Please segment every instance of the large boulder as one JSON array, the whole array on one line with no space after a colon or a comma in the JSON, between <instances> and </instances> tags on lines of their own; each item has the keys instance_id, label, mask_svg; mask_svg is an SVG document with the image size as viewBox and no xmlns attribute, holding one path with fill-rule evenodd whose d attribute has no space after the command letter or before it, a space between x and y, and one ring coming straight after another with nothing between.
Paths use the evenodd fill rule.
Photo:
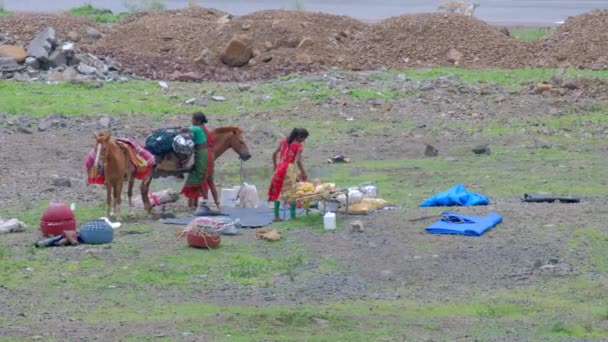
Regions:
<instances>
[{"instance_id":1,"label":"large boulder","mask_svg":"<svg viewBox=\"0 0 608 342\"><path fill-rule=\"evenodd\" d=\"M0 45L0 58L11 58L15 59L18 63L22 63L26 60L27 55L26 51L22 48L14 45Z\"/></svg>"},{"instance_id":2,"label":"large boulder","mask_svg":"<svg viewBox=\"0 0 608 342\"><path fill-rule=\"evenodd\" d=\"M27 48L28 55L36 58L42 61L48 60L49 55L53 50L56 45L56 36L55 31L51 26L43 31L37 36L32 40Z\"/></svg>"},{"instance_id":3,"label":"large boulder","mask_svg":"<svg viewBox=\"0 0 608 342\"><path fill-rule=\"evenodd\" d=\"M239 35L232 38L225 48L221 55L221 59L223 63L229 66L234 67L239 67L247 64L250 59L251 59L253 52L251 39L246 35Z\"/></svg>"}]
</instances>

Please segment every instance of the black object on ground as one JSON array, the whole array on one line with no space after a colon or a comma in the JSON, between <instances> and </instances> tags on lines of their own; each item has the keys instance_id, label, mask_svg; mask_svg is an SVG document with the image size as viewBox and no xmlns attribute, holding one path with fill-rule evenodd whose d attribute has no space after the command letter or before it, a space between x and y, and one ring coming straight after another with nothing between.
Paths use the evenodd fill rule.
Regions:
<instances>
[{"instance_id":1,"label":"black object on ground","mask_svg":"<svg viewBox=\"0 0 608 342\"><path fill-rule=\"evenodd\" d=\"M551 203L555 202L566 203L580 203L581 199L579 197L569 196L541 195L543 194L524 194L524 196L522 199L523 202L534 203Z\"/></svg>"}]
</instances>

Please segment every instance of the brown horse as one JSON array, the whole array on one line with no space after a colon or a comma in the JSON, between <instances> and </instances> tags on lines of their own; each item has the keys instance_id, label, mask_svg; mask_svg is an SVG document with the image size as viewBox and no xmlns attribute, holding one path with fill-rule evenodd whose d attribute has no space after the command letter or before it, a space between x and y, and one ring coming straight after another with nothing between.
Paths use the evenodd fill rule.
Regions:
<instances>
[{"instance_id":1,"label":"brown horse","mask_svg":"<svg viewBox=\"0 0 608 342\"><path fill-rule=\"evenodd\" d=\"M112 217L116 216L117 219L121 220L120 211L122 190L125 179L127 179L128 183L129 217L134 215L132 197L134 181L134 172L131 172L131 163L126 153L117 143L115 139L111 137L110 133L102 132L95 136L97 144L97 154L94 165L97 166L101 160L103 166L106 191L106 213L107 217Z\"/></svg>"},{"instance_id":2,"label":"brown horse","mask_svg":"<svg viewBox=\"0 0 608 342\"><path fill-rule=\"evenodd\" d=\"M251 155L248 147L245 141L243 128L234 126L229 126L225 127L220 127L213 130L210 133L214 142L213 150L215 161L229 149L235 150L241 160L246 161L251 158ZM149 198L149 190L152 179L159 176L159 172L156 169L141 181L141 193L145 208L148 213L151 213L152 207ZM188 170L182 170L183 172Z\"/></svg>"}]
</instances>

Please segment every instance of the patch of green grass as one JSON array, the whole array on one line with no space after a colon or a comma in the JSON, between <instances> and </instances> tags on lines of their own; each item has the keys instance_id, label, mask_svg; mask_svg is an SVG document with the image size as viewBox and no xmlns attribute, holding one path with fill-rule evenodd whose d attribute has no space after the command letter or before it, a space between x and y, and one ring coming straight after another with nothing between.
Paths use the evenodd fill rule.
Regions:
<instances>
[{"instance_id":1,"label":"patch of green grass","mask_svg":"<svg viewBox=\"0 0 608 342\"><path fill-rule=\"evenodd\" d=\"M314 341L355 340L416 340L422 336L450 340L464 333L472 338L493 339L514 335L526 340L566 337L599 339L608 337L608 330L597 312L605 311L606 299L590 302L572 296L573 291L593 291L597 296L603 292L596 281L587 281L573 287L569 281L558 281L547 284L541 289L530 288L481 294L469 301L433 302L418 302L411 300L377 301L344 301L336 303L291 306L281 305L254 307L148 301L136 302L131 305L98 307L83 318L88 322L118 322L127 323L172 321L181 330L216 334L232 341L256 340L262 338L273 341L298 341L304 338ZM447 324L451 327L450 331L438 328ZM520 324L523 322L535 322L535 324ZM146 312L145 316L136 312Z\"/></svg>"},{"instance_id":2,"label":"patch of green grass","mask_svg":"<svg viewBox=\"0 0 608 342\"><path fill-rule=\"evenodd\" d=\"M100 88L93 88L89 86L64 83L50 85L39 83L27 84L3 80L0 84L0 106L9 114L26 114L36 117L41 117L52 113L70 116L97 114L123 115L141 113L156 115L183 113L185 105L166 95L162 94L155 82L140 81L120 82L107 82Z\"/></svg>"},{"instance_id":3,"label":"patch of green grass","mask_svg":"<svg viewBox=\"0 0 608 342\"><path fill-rule=\"evenodd\" d=\"M570 242L570 245L574 248L580 247L582 244L589 246L584 249L589 251L591 263L602 272L608 273L608 260L606 257L606 252L608 249L608 231L604 229L588 227L587 228L579 229L575 231L573 238Z\"/></svg>"},{"instance_id":4,"label":"patch of green grass","mask_svg":"<svg viewBox=\"0 0 608 342\"><path fill-rule=\"evenodd\" d=\"M161 0L123 0L122 2L124 7L131 13L137 12L152 11L161 11L166 9L165 1Z\"/></svg>"},{"instance_id":5,"label":"patch of green grass","mask_svg":"<svg viewBox=\"0 0 608 342\"><path fill-rule=\"evenodd\" d=\"M402 74L412 79L416 79L420 80L427 79L431 79L444 76L455 75L459 77L465 82L470 84L481 83L488 83L501 85L515 89L520 88L522 84L532 82L540 82L548 80L555 75L555 69L531 68L526 68L507 70L493 69L495 70L473 70L450 67L438 67L429 69L389 71L386 73L395 74ZM608 71L597 71L587 70L569 69L563 77L585 77L608 78Z\"/></svg>"},{"instance_id":6,"label":"patch of green grass","mask_svg":"<svg viewBox=\"0 0 608 342\"><path fill-rule=\"evenodd\" d=\"M516 27L509 30L513 38L523 41L527 41L538 40L543 38L551 34L555 29L548 27Z\"/></svg>"},{"instance_id":7,"label":"patch of green grass","mask_svg":"<svg viewBox=\"0 0 608 342\"><path fill-rule=\"evenodd\" d=\"M13 13L8 11L7 11L0 7L0 17L5 16L11 15Z\"/></svg>"},{"instance_id":8,"label":"patch of green grass","mask_svg":"<svg viewBox=\"0 0 608 342\"><path fill-rule=\"evenodd\" d=\"M380 99L391 99L396 96L393 92L389 90L369 88L354 88L346 91L346 94L356 99L373 99L371 98Z\"/></svg>"},{"instance_id":9,"label":"patch of green grass","mask_svg":"<svg viewBox=\"0 0 608 342\"><path fill-rule=\"evenodd\" d=\"M70 9L68 13L75 16L82 16L87 17L98 23L117 23L125 19L128 14L126 13L115 14L108 10L100 9L96 8L90 3L83 6Z\"/></svg>"},{"instance_id":10,"label":"patch of green grass","mask_svg":"<svg viewBox=\"0 0 608 342\"><path fill-rule=\"evenodd\" d=\"M338 184L350 186L372 181L378 185L382 197L396 204L414 205L437 192L445 190L457 183L462 183L472 191L481 192L491 197L519 197L533 189L538 192L546 192L564 194L586 194L590 196L603 194L602 188L597 186L592 180L608 166L605 161L595 158L595 154L588 152L574 153L570 151L556 148L536 150L534 155L522 148L504 149L497 145L489 156L475 156L465 147L452 151L452 155L457 156L457 160L449 161L444 158L422 158L387 161L356 161L352 164L332 165L332 174L326 178ZM564 172L570 176L564 177Z\"/></svg>"}]
</instances>

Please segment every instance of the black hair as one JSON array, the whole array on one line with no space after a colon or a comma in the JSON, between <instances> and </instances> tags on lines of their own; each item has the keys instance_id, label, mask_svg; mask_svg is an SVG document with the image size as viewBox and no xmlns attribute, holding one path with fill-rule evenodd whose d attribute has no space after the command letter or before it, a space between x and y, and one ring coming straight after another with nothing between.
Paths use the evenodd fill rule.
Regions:
<instances>
[{"instance_id":1,"label":"black hair","mask_svg":"<svg viewBox=\"0 0 608 342\"><path fill-rule=\"evenodd\" d=\"M297 139L302 138L308 138L309 134L309 133L306 129L302 128L294 128L290 134L287 140L287 143L290 144Z\"/></svg>"},{"instance_id":2,"label":"black hair","mask_svg":"<svg viewBox=\"0 0 608 342\"><path fill-rule=\"evenodd\" d=\"M195 120L204 124L205 124L208 122L206 117L204 113L202 112L194 112L192 116L193 120Z\"/></svg>"}]
</instances>

